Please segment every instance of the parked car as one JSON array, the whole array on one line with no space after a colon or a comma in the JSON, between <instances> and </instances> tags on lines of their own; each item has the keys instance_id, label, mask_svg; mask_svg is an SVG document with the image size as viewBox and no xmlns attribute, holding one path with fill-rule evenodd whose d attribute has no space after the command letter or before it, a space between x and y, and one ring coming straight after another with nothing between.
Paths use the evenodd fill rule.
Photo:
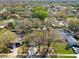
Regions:
<instances>
[{"instance_id":1,"label":"parked car","mask_svg":"<svg viewBox=\"0 0 79 59\"><path fill-rule=\"evenodd\" d=\"M72 47L72 48L76 54L79 54L79 48L75 47Z\"/></svg>"},{"instance_id":2,"label":"parked car","mask_svg":"<svg viewBox=\"0 0 79 59\"><path fill-rule=\"evenodd\" d=\"M12 53L13 51L13 49L12 49L8 52Z\"/></svg>"}]
</instances>

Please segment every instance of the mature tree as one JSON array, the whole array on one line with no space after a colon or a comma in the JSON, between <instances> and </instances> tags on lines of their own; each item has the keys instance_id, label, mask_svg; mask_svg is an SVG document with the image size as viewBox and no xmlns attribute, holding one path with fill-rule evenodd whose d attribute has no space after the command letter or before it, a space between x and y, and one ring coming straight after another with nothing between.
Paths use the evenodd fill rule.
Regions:
<instances>
[{"instance_id":1,"label":"mature tree","mask_svg":"<svg viewBox=\"0 0 79 59\"><path fill-rule=\"evenodd\" d=\"M49 32L47 31L42 30L38 31L33 31L32 33L28 33L26 36L26 41L29 41L29 43L34 42L38 45L47 45L48 41L48 40L52 40L52 35L50 31Z\"/></svg>"},{"instance_id":2,"label":"mature tree","mask_svg":"<svg viewBox=\"0 0 79 59\"><path fill-rule=\"evenodd\" d=\"M0 45L0 51L4 51L3 50L7 52L8 52L8 47L9 43L15 42L13 41L17 39L15 38L19 37L14 33L10 32L10 31L5 29L1 29L0 32L0 43L1 47Z\"/></svg>"},{"instance_id":3,"label":"mature tree","mask_svg":"<svg viewBox=\"0 0 79 59\"><path fill-rule=\"evenodd\" d=\"M28 18L24 20L21 20L17 21L16 30L21 30L25 32L29 32L31 30L29 29L42 27L42 22L37 18Z\"/></svg>"},{"instance_id":4,"label":"mature tree","mask_svg":"<svg viewBox=\"0 0 79 59\"><path fill-rule=\"evenodd\" d=\"M74 31L78 30L77 29L78 26L79 28L79 20L77 19L73 20L75 19L71 20L69 20L69 28Z\"/></svg>"},{"instance_id":5,"label":"mature tree","mask_svg":"<svg viewBox=\"0 0 79 59\"><path fill-rule=\"evenodd\" d=\"M39 10L47 11L48 10L44 7L40 6L37 6L33 8L33 12L35 12L36 10L40 11Z\"/></svg>"},{"instance_id":6,"label":"mature tree","mask_svg":"<svg viewBox=\"0 0 79 59\"><path fill-rule=\"evenodd\" d=\"M41 6L37 6L39 7L34 7L33 12L34 13L33 16L37 18L41 18L39 19L43 20L48 16L48 12L47 12L46 8L45 8Z\"/></svg>"},{"instance_id":7,"label":"mature tree","mask_svg":"<svg viewBox=\"0 0 79 59\"><path fill-rule=\"evenodd\" d=\"M40 10L38 11L36 11L34 12L34 16L40 18L42 20L43 20L47 17L48 13L48 12Z\"/></svg>"}]
</instances>

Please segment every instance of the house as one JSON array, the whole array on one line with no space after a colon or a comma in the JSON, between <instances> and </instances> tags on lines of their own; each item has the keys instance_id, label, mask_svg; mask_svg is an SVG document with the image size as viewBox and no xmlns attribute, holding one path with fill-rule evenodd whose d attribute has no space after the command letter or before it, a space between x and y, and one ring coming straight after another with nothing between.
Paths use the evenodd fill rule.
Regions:
<instances>
[{"instance_id":1,"label":"house","mask_svg":"<svg viewBox=\"0 0 79 59\"><path fill-rule=\"evenodd\" d=\"M0 13L0 19L6 19L12 15L12 14L8 12L3 12L5 13Z\"/></svg>"},{"instance_id":2,"label":"house","mask_svg":"<svg viewBox=\"0 0 79 59\"><path fill-rule=\"evenodd\" d=\"M32 16L32 12L30 11L26 11L17 13L20 17L22 17L26 18L27 16L27 18Z\"/></svg>"},{"instance_id":3,"label":"house","mask_svg":"<svg viewBox=\"0 0 79 59\"><path fill-rule=\"evenodd\" d=\"M1 14L7 11L7 10L8 9L4 8L0 11L0 15Z\"/></svg>"},{"instance_id":4,"label":"house","mask_svg":"<svg viewBox=\"0 0 79 59\"><path fill-rule=\"evenodd\" d=\"M12 17L16 17L19 18L19 15L17 14L13 14Z\"/></svg>"},{"instance_id":5,"label":"house","mask_svg":"<svg viewBox=\"0 0 79 59\"><path fill-rule=\"evenodd\" d=\"M5 28L5 26L0 26L0 30L1 29Z\"/></svg>"},{"instance_id":6,"label":"house","mask_svg":"<svg viewBox=\"0 0 79 59\"><path fill-rule=\"evenodd\" d=\"M61 21L60 20L58 27L64 27L65 26L63 22Z\"/></svg>"},{"instance_id":7,"label":"house","mask_svg":"<svg viewBox=\"0 0 79 59\"><path fill-rule=\"evenodd\" d=\"M14 19L8 19L10 20L5 20L0 23L0 28L7 28L9 23L12 22L14 22Z\"/></svg>"},{"instance_id":8,"label":"house","mask_svg":"<svg viewBox=\"0 0 79 59\"><path fill-rule=\"evenodd\" d=\"M63 22L63 23L67 28L69 26L69 22L70 21L66 20L61 21Z\"/></svg>"},{"instance_id":9,"label":"house","mask_svg":"<svg viewBox=\"0 0 79 59\"><path fill-rule=\"evenodd\" d=\"M45 21L46 25L49 25L57 28L58 27L63 27L64 25L62 21L55 20L57 19L55 18L46 18Z\"/></svg>"}]
</instances>

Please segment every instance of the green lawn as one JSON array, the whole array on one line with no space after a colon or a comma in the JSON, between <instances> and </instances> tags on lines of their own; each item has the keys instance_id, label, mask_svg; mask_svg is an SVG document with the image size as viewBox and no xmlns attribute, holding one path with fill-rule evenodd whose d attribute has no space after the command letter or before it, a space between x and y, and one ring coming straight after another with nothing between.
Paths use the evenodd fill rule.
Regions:
<instances>
[{"instance_id":1,"label":"green lawn","mask_svg":"<svg viewBox=\"0 0 79 59\"><path fill-rule=\"evenodd\" d=\"M64 49L66 48L66 44L64 43L56 43L52 44L52 46L56 54L74 54L73 50L71 48L68 50ZM58 58L76 58L76 56L58 56Z\"/></svg>"},{"instance_id":2,"label":"green lawn","mask_svg":"<svg viewBox=\"0 0 79 59\"><path fill-rule=\"evenodd\" d=\"M59 58L78 58L75 56L59 56Z\"/></svg>"},{"instance_id":3,"label":"green lawn","mask_svg":"<svg viewBox=\"0 0 79 59\"><path fill-rule=\"evenodd\" d=\"M60 54L74 54L74 53L71 48L68 50L64 49L66 48L66 44L62 43L57 43L53 44L53 47L55 51L55 53Z\"/></svg>"}]
</instances>

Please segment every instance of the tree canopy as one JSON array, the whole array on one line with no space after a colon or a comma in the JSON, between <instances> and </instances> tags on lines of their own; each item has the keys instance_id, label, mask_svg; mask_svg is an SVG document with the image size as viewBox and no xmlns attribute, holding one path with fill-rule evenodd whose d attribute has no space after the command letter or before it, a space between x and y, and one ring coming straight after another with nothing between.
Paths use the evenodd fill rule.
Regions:
<instances>
[{"instance_id":1,"label":"tree canopy","mask_svg":"<svg viewBox=\"0 0 79 59\"><path fill-rule=\"evenodd\" d=\"M47 9L41 6L37 6L39 7L34 7L33 10L33 16L37 18L41 18L39 19L44 20L48 15Z\"/></svg>"},{"instance_id":2,"label":"tree canopy","mask_svg":"<svg viewBox=\"0 0 79 59\"><path fill-rule=\"evenodd\" d=\"M18 36L14 33L10 32L10 31L5 29L1 29L0 32L0 43L1 47L0 45L0 51L6 50L4 51L8 50L8 47L7 47L9 43L14 41L14 39L15 41Z\"/></svg>"},{"instance_id":3,"label":"tree canopy","mask_svg":"<svg viewBox=\"0 0 79 59\"><path fill-rule=\"evenodd\" d=\"M69 20L69 28L72 30L76 31L78 26L79 26L79 20L77 19L73 20L75 19L71 20Z\"/></svg>"}]
</instances>

